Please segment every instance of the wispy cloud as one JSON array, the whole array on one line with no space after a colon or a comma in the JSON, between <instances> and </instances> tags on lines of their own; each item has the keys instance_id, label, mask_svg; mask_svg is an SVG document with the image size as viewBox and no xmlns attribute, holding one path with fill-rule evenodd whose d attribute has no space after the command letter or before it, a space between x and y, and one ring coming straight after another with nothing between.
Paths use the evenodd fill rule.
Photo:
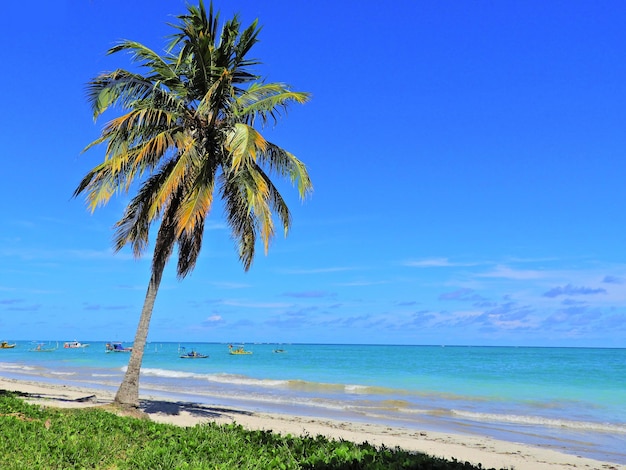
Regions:
<instances>
[{"instance_id":1,"label":"wispy cloud","mask_svg":"<svg viewBox=\"0 0 626 470\"><path fill-rule=\"evenodd\" d=\"M492 270L485 273L477 274L478 277L497 278L516 280L529 280L545 278L547 274L543 271L539 270L523 270L515 269L502 265L498 265Z\"/></svg>"},{"instance_id":2,"label":"wispy cloud","mask_svg":"<svg viewBox=\"0 0 626 470\"><path fill-rule=\"evenodd\" d=\"M220 324L224 323L223 317L220 315L215 314L208 317L203 321L202 320L201 324L203 327L214 326L220 325Z\"/></svg>"},{"instance_id":3,"label":"wispy cloud","mask_svg":"<svg viewBox=\"0 0 626 470\"><path fill-rule=\"evenodd\" d=\"M390 283L387 281L363 280L360 280L356 281L351 281L347 282L335 283L334 285L338 286L349 287L361 287L365 286L382 285Z\"/></svg>"},{"instance_id":4,"label":"wispy cloud","mask_svg":"<svg viewBox=\"0 0 626 470\"><path fill-rule=\"evenodd\" d=\"M223 300L219 302L222 305L232 306L246 308L259 308L263 309L280 308L289 308L292 304L281 302L267 302L253 301L231 300Z\"/></svg>"},{"instance_id":5,"label":"wispy cloud","mask_svg":"<svg viewBox=\"0 0 626 470\"><path fill-rule=\"evenodd\" d=\"M439 295L439 300L451 300L462 301L481 302L486 300L485 298L475 293L474 290L467 288L463 288L455 291L444 293Z\"/></svg>"},{"instance_id":6,"label":"wispy cloud","mask_svg":"<svg viewBox=\"0 0 626 470\"><path fill-rule=\"evenodd\" d=\"M303 298L323 298L332 297L336 295L330 292L322 291L304 291L300 292L287 292L282 295L288 297Z\"/></svg>"},{"instance_id":7,"label":"wispy cloud","mask_svg":"<svg viewBox=\"0 0 626 470\"><path fill-rule=\"evenodd\" d=\"M127 310L133 307L130 305L110 305L90 304L86 304L83 306L83 310L90 311L97 311L101 310L110 311Z\"/></svg>"},{"instance_id":8,"label":"wispy cloud","mask_svg":"<svg viewBox=\"0 0 626 470\"><path fill-rule=\"evenodd\" d=\"M606 294L607 292L605 289L601 288L579 287L568 284L564 286L560 286L553 288L549 290L542 295L545 297L552 298L565 295L570 296L583 295L587 295Z\"/></svg>"},{"instance_id":9,"label":"wispy cloud","mask_svg":"<svg viewBox=\"0 0 626 470\"><path fill-rule=\"evenodd\" d=\"M417 260L411 260L401 263L405 266L422 268L437 267L461 267L474 266L479 265L479 263L459 262L453 262L446 258L429 258L431 259Z\"/></svg>"},{"instance_id":10,"label":"wispy cloud","mask_svg":"<svg viewBox=\"0 0 626 470\"><path fill-rule=\"evenodd\" d=\"M208 221L205 225L205 230L227 230L228 226L223 222L221 222L215 219L214 219L210 221Z\"/></svg>"},{"instance_id":11,"label":"wispy cloud","mask_svg":"<svg viewBox=\"0 0 626 470\"><path fill-rule=\"evenodd\" d=\"M11 311L37 311L41 308L41 304L35 304L31 305L27 305L23 306L19 305L19 306L14 305L10 305L10 306L6 308L6 310Z\"/></svg>"},{"instance_id":12,"label":"wispy cloud","mask_svg":"<svg viewBox=\"0 0 626 470\"><path fill-rule=\"evenodd\" d=\"M397 305L403 307L409 307L418 305L420 304L416 301L401 301L396 304Z\"/></svg>"}]
</instances>

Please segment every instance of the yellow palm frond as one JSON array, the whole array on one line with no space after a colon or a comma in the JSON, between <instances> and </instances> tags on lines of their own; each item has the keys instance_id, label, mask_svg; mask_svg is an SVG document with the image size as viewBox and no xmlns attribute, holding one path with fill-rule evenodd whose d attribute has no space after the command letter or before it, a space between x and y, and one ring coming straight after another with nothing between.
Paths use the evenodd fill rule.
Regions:
<instances>
[{"instance_id":1,"label":"yellow palm frond","mask_svg":"<svg viewBox=\"0 0 626 470\"><path fill-rule=\"evenodd\" d=\"M168 174L164 181L160 186L156 194L148 213L151 218L161 211L161 208L166 205L172 194L174 194L179 186L183 185L188 173L194 165L193 160L197 158L195 147L195 141L191 136L180 133L176 136L175 143L178 154L177 160L173 168Z\"/></svg>"},{"instance_id":2,"label":"yellow palm frond","mask_svg":"<svg viewBox=\"0 0 626 470\"><path fill-rule=\"evenodd\" d=\"M257 154L266 152L267 142L261 134L252 127L241 123L236 123L227 139L225 146L228 151L232 156L231 167L231 171L238 172L242 164L246 166L248 160L256 162Z\"/></svg>"},{"instance_id":3,"label":"yellow palm frond","mask_svg":"<svg viewBox=\"0 0 626 470\"><path fill-rule=\"evenodd\" d=\"M179 237L185 231L192 231L196 228L197 224L204 220L210 211L213 203L213 185L208 182L210 184L197 185L188 194L184 201L181 205L178 214L176 231Z\"/></svg>"}]
</instances>

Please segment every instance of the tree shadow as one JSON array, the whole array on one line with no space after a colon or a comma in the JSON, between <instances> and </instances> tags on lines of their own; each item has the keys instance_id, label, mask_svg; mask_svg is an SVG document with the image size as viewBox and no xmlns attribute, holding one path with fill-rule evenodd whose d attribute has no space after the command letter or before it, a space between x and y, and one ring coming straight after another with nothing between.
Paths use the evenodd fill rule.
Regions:
<instances>
[{"instance_id":1,"label":"tree shadow","mask_svg":"<svg viewBox=\"0 0 626 470\"><path fill-rule=\"evenodd\" d=\"M140 400L140 404L139 409L148 414L160 413L175 416L180 415L183 411L188 413L195 417L210 418L219 418L224 416L241 415L251 416L252 412L223 407L209 406L191 402L179 402L156 400Z\"/></svg>"}]
</instances>

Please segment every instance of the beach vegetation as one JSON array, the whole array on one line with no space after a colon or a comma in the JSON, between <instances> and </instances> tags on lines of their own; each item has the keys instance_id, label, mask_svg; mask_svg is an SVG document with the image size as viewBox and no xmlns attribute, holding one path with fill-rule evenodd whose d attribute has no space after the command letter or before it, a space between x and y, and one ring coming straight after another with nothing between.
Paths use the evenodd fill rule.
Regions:
<instances>
[{"instance_id":1,"label":"beach vegetation","mask_svg":"<svg viewBox=\"0 0 626 470\"><path fill-rule=\"evenodd\" d=\"M313 190L305 164L290 152L265 139L261 132L266 124L275 124L291 104L301 104L309 100L309 93L294 91L284 83L268 83L252 69L261 62L249 56L261 30L257 21L244 28L237 15L220 25L219 13L201 1L198 6L189 6L187 14L180 15L164 54L159 54L139 42L125 40L110 49L108 54L129 53L136 71L121 69L100 74L87 84L87 93L95 121L109 110L120 113L105 125L99 138L89 144L85 150L104 146L104 161L89 171L74 192L74 197L83 194L91 211L107 203L115 193L136 192L115 227L114 246L116 252L128 245L136 257L142 256L149 244L150 228L157 226L149 282L126 372L115 398L117 404L138 407L139 375L153 309L165 266L176 249L178 254L177 275L181 280L194 269L200 253L206 220L216 200L220 200L244 270L251 269L257 243L261 243L266 254L276 231L275 218L286 236L291 224L291 212L272 178L286 179L295 187L300 198L305 199Z\"/></svg>"},{"instance_id":2,"label":"beach vegetation","mask_svg":"<svg viewBox=\"0 0 626 470\"><path fill-rule=\"evenodd\" d=\"M244 470L248 469L371 470L407 469L434 470L481 470L482 466L454 460L449 460L394 448L381 447L322 437L281 435L268 430L247 430L237 424L220 425L209 423L188 427L182 427L129 416L120 416L103 407L73 408L44 407L28 403L16 394L0 391L0 468L20 470L27 468L61 469L76 468L107 469L231 469Z\"/></svg>"}]
</instances>

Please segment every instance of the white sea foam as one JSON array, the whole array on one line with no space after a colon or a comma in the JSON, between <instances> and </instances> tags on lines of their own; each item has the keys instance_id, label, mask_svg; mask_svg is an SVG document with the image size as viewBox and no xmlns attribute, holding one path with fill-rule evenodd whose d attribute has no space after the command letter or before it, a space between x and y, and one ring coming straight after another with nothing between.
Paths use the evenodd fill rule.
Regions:
<instances>
[{"instance_id":1,"label":"white sea foam","mask_svg":"<svg viewBox=\"0 0 626 470\"><path fill-rule=\"evenodd\" d=\"M191 379L226 384L265 387L274 387L287 385L288 381L282 380L260 379L245 376L230 374L205 374L176 370L153 368L142 368L141 373L146 376L177 379ZM122 368L125 372L126 367Z\"/></svg>"},{"instance_id":2,"label":"white sea foam","mask_svg":"<svg viewBox=\"0 0 626 470\"><path fill-rule=\"evenodd\" d=\"M517 415L507 414L483 413L455 410L450 410L457 416L483 422L487 421L504 423L530 425L534 425L563 428L578 430L583 430L626 434L626 425L607 423L565 420L567 419L558 419L536 416Z\"/></svg>"},{"instance_id":3,"label":"white sea foam","mask_svg":"<svg viewBox=\"0 0 626 470\"><path fill-rule=\"evenodd\" d=\"M32 371L37 369L34 367L18 364L4 363L0 363L0 370L15 371Z\"/></svg>"},{"instance_id":4,"label":"white sea foam","mask_svg":"<svg viewBox=\"0 0 626 470\"><path fill-rule=\"evenodd\" d=\"M215 374L209 376L209 380L213 382L240 385L264 387L279 387L288 385L288 381L284 380L260 379L237 375L229 374Z\"/></svg>"},{"instance_id":5,"label":"white sea foam","mask_svg":"<svg viewBox=\"0 0 626 470\"><path fill-rule=\"evenodd\" d=\"M69 376L76 375L76 373L74 372L69 372L53 371L49 371L50 375L65 376Z\"/></svg>"},{"instance_id":6,"label":"white sea foam","mask_svg":"<svg viewBox=\"0 0 626 470\"><path fill-rule=\"evenodd\" d=\"M198 374L190 372L153 368L142 368L141 373L147 376L152 376L168 378L198 378L203 374Z\"/></svg>"}]
</instances>

